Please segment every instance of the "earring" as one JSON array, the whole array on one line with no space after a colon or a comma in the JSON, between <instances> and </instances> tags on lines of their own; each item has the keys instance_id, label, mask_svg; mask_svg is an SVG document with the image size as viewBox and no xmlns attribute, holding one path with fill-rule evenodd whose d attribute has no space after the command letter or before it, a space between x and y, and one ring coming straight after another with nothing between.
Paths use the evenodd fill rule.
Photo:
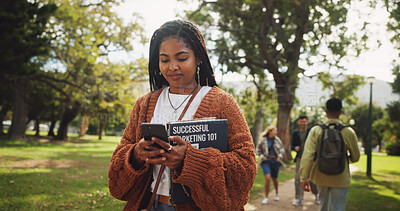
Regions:
<instances>
[{"instance_id":1,"label":"earring","mask_svg":"<svg viewBox=\"0 0 400 211\"><path fill-rule=\"evenodd\" d=\"M158 74L161 76L162 75L161 70Z\"/></svg>"},{"instance_id":2,"label":"earring","mask_svg":"<svg viewBox=\"0 0 400 211\"><path fill-rule=\"evenodd\" d=\"M197 82L200 86L200 73L199 75L200 71L200 66L201 65L197 66Z\"/></svg>"}]
</instances>

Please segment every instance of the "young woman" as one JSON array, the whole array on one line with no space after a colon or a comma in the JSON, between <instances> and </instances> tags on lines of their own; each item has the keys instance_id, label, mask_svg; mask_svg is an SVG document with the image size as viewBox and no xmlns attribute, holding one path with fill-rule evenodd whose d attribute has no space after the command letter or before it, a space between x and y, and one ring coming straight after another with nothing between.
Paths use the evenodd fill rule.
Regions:
<instances>
[{"instance_id":1,"label":"young woman","mask_svg":"<svg viewBox=\"0 0 400 211\"><path fill-rule=\"evenodd\" d=\"M151 91L137 100L130 115L130 119L120 143L115 150L111 160L109 172L109 187L111 195L118 199L128 201L124 210L139 210L145 208L148 204L155 186L161 164L166 165L157 193L157 197L153 204L152 210L244 210L244 205L248 202L249 192L255 179L256 171L255 149L247 124L234 98L217 87L205 45L204 38L197 28L191 22L178 20L165 23L153 34L150 45L149 74ZM140 127L141 123L147 122L154 123L165 123L177 120L188 103L190 104L182 119L187 120L208 117L214 117L228 120L228 152L222 154L218 149L210 148L202 150L196 149L178 136L168 138L178 145L172 145L155 137L150 140L144 140ZM190 188L192 201L187 203L173 205L169 204L169 195L170 175L175 183L180 183ZM158 143L163 149L152 147L153 143ZM189 101L193 94L193 101Z\"/></svg>"},{"instance_id":2,"label":"young woman","mask_svg":"<svg viewBox=\"0 0 400 211\"><path fill-rule=\"evenodd\" d=\"M262 202L264 204L268 204L268 197L270 189L270 181L272 176L272 178L275 189L276 194L274 199L277 201L281 200L278 194L278 182L277 177L278 179L279 170L285 151L282 142L278 136L277 138L277 128L274 126L268 126L262 135L260 140L257 145L257 155L259 155L260 164L263 170L265 178L265 197Z\"/></svg>"}]
</instances>

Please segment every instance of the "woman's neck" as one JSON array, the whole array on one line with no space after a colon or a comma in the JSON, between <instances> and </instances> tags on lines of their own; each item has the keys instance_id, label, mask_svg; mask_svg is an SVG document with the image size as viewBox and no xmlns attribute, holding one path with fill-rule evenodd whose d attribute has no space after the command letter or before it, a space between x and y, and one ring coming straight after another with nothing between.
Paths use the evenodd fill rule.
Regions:
<instances>
[{"instance_id":1,"label":"woman's neck","mask_svg":"<svg viewBox=\"0 0 400 211\"><path fill-rule=\"evenodd\" d=\"M198 86L197 83L196 84L184 86L170 86L169 91L170 93L175 94L187 95L193 93L193 92L196 88Z\"/></svg>"}]
</instances>

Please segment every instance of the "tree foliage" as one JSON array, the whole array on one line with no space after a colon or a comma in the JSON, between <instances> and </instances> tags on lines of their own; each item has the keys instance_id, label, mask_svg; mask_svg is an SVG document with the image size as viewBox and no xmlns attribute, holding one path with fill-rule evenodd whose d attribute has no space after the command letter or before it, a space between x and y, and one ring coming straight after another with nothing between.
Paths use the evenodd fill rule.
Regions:
<instances>
[{"instance_id":1,"label":"tree foliage","mask_svg":"<svg viewBox=\"0 0 400 211\"><path fill-rule=\"evenodd\" d=\"M368 103L363 105L357 106L352 112L352 117L355 121L355 125L353 127L356 132L357 136L362 139L365 148L367 142L369 131L369 107ZM375 122L375 121L380 119L383 117L384 111L381 107L373 106L372 121ZM379 128L373 128L373 132L375 131L374 130L379 133L379 132L375 130ZM376 136L372 138L376 138L381 138L377 136ZM375 139L375 145L378 141Z\"/></svg>"},{"instance_id":2,"label":"tree foliage","mask_svg":"<svg viewBox=\"0 0 400 211\"><path fill-rule=\"evenodd\" d=\"M399 53L398 57L400 58L400 1L396 0L385 0L386 4L387 11L389 12L389 21L387 25L388 30L394 33L391 39L391 41L395 46ZM392 130L393 137L390 140L390 142L387 147L388 154L393 155L400 155L400 133L397 131L400 131L400 101L396 101L389 104L387 109L391 120L394 126L395 130ZM392 71L394 78L392 85L392 89L394 93L400 94L400 66L399 59L393 62L394 67L393 67Z\"/></svg>"},{"instance_id":3,"label":"tree foliage","mask_svg":"<svg viewBox=\"0 0 400 211\"><path fill-rule=\"evenodd\" d=\"M58 0L54 2L60 7L52 20L50 20L47 32L52 39L51 43L52 57L48 59L48 62L56 64L62 68L52 69L48 70L56 73L57 79L47 80L62 93L61 102L63 114L57 136L57 139L65 139L67 135L68 125L79 113L89 111L88 106L92 109L89 105L95 103L93 97L97 96L98 107L95 111L99 112L110 111L110 98L105 99L100 93L107 93L106 87L114 87L127 82L121 79L117 84L115 80L107 80L107 77L119 70L114 70L110 71L112 65L107 56L112 52L126 50L133 50L132 45L132 41L136 39L140 41L144 41L143 30L138 22L125 23L111 7L121 4L118 0L87 1L79 0ZM130 71L128 64L124 71ZM109 71L109 75L105 73L105 69Z\"/></svg>"},{"instance_id":4,"label":"tree foliage","mask_svg":"<svg viewBox=\"0 0 400 211\"><path fill-rule=\"evenodd\" d=\"M274 101L274 90L270 88L271 89L257 87L256 89L252 88L247 88L239 93L233 88L227 88L223 86L221 87L226 91L232 94L240 106L242 110L251 132L253 139L254 143L257 144L261 134L269 124L272 124L274 119L270 117L276 116L277 110L277 105Z\"/></svg>"},{"instance_id":5,"label":"tree foliage","mask_svg":"<svg viewBox=\"0 0 400 211\"><path fill-rule=\"evenodd\" d=\"M109 59L108 55L113 52L133 50L133 43L142 44L145 40L139 16L132 22L125 22L119 17L114 8L120 4L122 0L37 0L31 1L18 0L14 1L1 1L0 6L0 16L1 20L0 41L2 51L9 56L0 58L1 77L1 109L0 116L2 121L11 101L13 105L13 123L18 122L17 126L12 128L19 128L18 132L24 135L28 114L30 119L35 119L37 123L41 121L51 121L51 128L55 126L57 119L60 121L57 139L66 139L69 123L80 113L89 111L91 115L99 119L105 114L109 116L117 116L118 122L113 120L113 124L121 124L122 116L127 116L136 96L132 96L132 79L142 80L145 70L144 65L148 62L142 59L128 64L114 64ZM10 86L12 99L6 94L7 86ZM53 135L52 130L48 134Z\"/></svg>"},{"instance_id":6,"label":"tree foliage","mask_svg":"<svg viewBox=\"0 0 400 211\"><path fill-rule=\"evenodd\" d=\"M298 76L306 71L305 66L299 66L300 62L310 65L320 62L324 62L341 70L340 60L344 57L350 55L358 55L364 47L367 37L365 32L350 33L346 25L348 8L351 2L350 0L327 1L291 0L270 0L266 1L250 0L218 0L216 1L201 1L198 10L188 12L188 17L204 27L208 38L215 47L211 52L217 57L222 71L240 72L244 74L250 73L258 78L268 78L264 76L269 74L273 76L277 93L278 111L278 134L282 139L288 152L287 155L290 159L290 140L289 136L290 112L294 102L295 90L298 84Z\"/></svg>"},{"instance_id":7,"label":"tree foliage","mask_svg":"<svg viewBox=\"0 0 400 211\"><path fill-rule=\"evenodd\" d=\"M44 121L51 122L53 118L59 116L60 111L60 93L58 92L47 84L42 82L38 80L32 80L29 85L28 106L29 104L28 111L28 121L35 120L35 125L36 135L39 136L40 129L39 124Z\"/></svg>"},{"instance_id":8,"label":"tree foliage","mask_svg":"<svg viewBox=\"0 0 400 211\"><path fill-rule=\"evenodd\" d=\"M396 0L385 0L387 10L389 13L389 22L386 24L389 31L393 32L394 34L391 39L391 42L395 44L397 49L400 49L400 1Z\"/></svg>"},{"instance_id":9,"label":"tree foliage","mask_svg":"<svg viewBox=\"0 0 400 211\"><path fill-rule=\"evenodd\" d=\"M0 27L0 48L4 56L0 57L1 76L1 80L6 81L14 80L21 76L32 75L39 69L34 67L35 61L33 58L37 56L46 54L49 49L49 38L44 33L46 26L48 20L56 8L55 4L51 3L43 5L36 2L30 2L26 0L16 0L12 1L1 1L0 6L0 18L1 22Z\"/></svg>"},{"instance_id":10,"label":"tree foliage","mask_svg":"<svg viewBox=\"0 0 400 211\"><path fill-rule=\"evenodd\" d=\"M47 54L49 47L49 38L45 35L46 23L56 8L55 4L51 3L45 4L41 4L35 1L33 2L25 0L18 0L14 1L0 1L0 48L3 55L0 59L1 76L0 81L1 87L11 93L11 97L6 99L2 107L7 109L7 105L11 104L13 113L12 124L7 134L12 138L24 138L26 126L28 111L27 97L29 84L31 79L27 77L37 73L41 64L37 59L38 56Z\"/></svg>"},{"instance_id":11,"label":"tree foliage","mask_svg":"<svg viewBox=\"0 0 400 211\"><path fill-rule=\"evenodd\" d=\"M318 72L318 79L322 84L323 89L333 90L330 97L335 97L340 99L349 105L357 105L358 98L355 94L359 87L365 84L364 76L354 75L340 75L336 77L332 77L329 72Z\"/></svg>"},{"instance_id":12,"label":"tree foliage","mask_svg":"<svg viewBox=\"0 0 400 211\"><path fill-rule=\"evenodd\" d=\"M114 127L124 124L128 121L129 113L136 97L133 92L133 84L130 74L130 66L126 64L110 64L106 65L100 62L96 67L95 75L96 81L87 88L93 89L89 91L85 94L84 93L85 103L82 107L83 108L82 113L89 116L89 121L93 123L97 124L99 138L100 140L107 124L113 123Z\"/></svg>"}]
</instances>

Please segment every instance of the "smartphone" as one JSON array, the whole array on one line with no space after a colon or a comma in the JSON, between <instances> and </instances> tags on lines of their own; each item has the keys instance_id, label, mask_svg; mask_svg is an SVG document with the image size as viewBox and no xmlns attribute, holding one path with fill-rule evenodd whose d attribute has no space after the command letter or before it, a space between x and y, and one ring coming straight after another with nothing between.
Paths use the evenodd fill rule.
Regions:
<instances>
[{"instance_id":1,"label":"smartphone","mask_svg":"<svg viewBox=\"0 0 400 211\"><path fill-rule=\"evenodd\" d=\"M142 123L141 126L142 133L145 140L151 140L151 137L156 137L160 139L169 143L168 137L165 126L162 124L146 123ZM161 146L155 143L154 145L159 148L163 148Z\"/></svg>"}]
</instances>

